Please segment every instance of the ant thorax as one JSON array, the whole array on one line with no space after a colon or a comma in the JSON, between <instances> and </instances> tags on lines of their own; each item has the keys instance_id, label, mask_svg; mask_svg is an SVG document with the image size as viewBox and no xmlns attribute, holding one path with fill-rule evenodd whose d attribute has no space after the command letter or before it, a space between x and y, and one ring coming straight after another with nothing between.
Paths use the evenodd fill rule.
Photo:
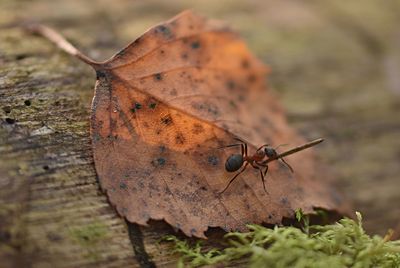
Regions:
<instances>
[{"instance_id":1,"label":"ant thorax","mask_svg":"<svg viewBox=\"0 0 400 268\"><path fill-rule=\"evenodd\" d=\"M252 158L254 159L252 160L259 161L263 160L264 156L265 158L265 152L263 150L259 150L257 151L256 152Z\"/></svg>"},{"instance_id":2,"label":"ant thorax","mask_svg":"<svg viewBox=\"0 0 400 268\"><path fill-rule=\"evenodd\" d=\"M260 150L255 153L259 156L263 156L266 154L261 150Z\"/></svg>"}]
</instances>

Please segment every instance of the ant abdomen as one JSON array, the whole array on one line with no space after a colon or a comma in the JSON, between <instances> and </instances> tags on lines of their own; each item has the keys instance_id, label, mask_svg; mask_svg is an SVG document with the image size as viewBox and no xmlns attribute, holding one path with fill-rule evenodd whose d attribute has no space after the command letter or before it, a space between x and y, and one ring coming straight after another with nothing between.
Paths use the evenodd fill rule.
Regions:
<instances>
[{"instance_id":1,"label":"ant abdomen","mask_svg":"<svg viewBox=\"0 0 400 268\"><path fill-rule=\"evenodd\" d=\"M240 169L243 164L244 160L242 155L240 154L234 154L230 156L229 156L227 160L226 159L225 167L226 171L231 172L238 171L236 170Z\"/></svg>"}]
</instances>

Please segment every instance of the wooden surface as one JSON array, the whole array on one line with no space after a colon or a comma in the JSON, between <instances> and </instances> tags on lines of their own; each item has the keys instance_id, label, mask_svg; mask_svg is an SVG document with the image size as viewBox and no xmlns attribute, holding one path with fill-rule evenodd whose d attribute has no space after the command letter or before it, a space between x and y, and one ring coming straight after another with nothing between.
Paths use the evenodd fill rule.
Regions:
<instances>
[{"instance_id":1,"label":"wooden surface","mask_svg":"<svg viewBox=\"0 0 400 268\"><path fill-rule=\"evenodd\" d=\"M58 29L87 54L99 60L106 59L151 26L189 7L209 17L223 19L240 31L254 52L273 68L269 82L286 107L290 123L307 138L325 137L327 141L319 148L319 156L336 178L339 188L354 202L355 208L363 213L368 232L382 234L400 221L399 175L400 171L400 62L399 1L387 1L384 6L374 1L349 1L340 5L323 1L201 1L190 4L186 1L116 1L111 5L109 1L21 1L3 0L0 4L0 258L0 267L131 267L174 266L176 258L168 250L168 245L155 243L162 235L174 232L163 223L153 222L147 227L128 225L116 213L100 190L95 174L89 136L89 113L95 77L90 67L61 52L46 40L28 35L15 26L22 21L40 21Z\"/></svg>"}]
</instances>

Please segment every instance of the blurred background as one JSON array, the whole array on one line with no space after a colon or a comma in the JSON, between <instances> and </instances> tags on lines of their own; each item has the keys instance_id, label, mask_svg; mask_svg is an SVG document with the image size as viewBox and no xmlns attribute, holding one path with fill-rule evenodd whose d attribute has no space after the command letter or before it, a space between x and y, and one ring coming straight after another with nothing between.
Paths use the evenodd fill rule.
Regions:
<instances>
[{"instance_id":1,"label":"blurred background","mask_svg":"<svg viewBox=\"0 0 400 268\"><path fill-rule=\"evenodd\" d=\"M355 208L363 213L366 229L372 233L384 234L388 228L395 228L400 221L400 30L400 0L374 1L294 1L272 0L255 1L221 0L185 1L174 0L164 1L134 1L122 0L62 1L44 0L30 1L0 0L0 25L5 28L19 21L34 21L44 23L58 30L85 53L97 60L106 60L150 27L173 16L188 7L205 16L223 20L240 33L254 53L273 69L268 78L270 87L281 100L286 110L290 124L308 139L323 137L327 140L318 150L319 159L326 164L333 176L339 189L353 201ZM68 72L81 89L85 107L89 107L94 83L94 74L90 67L73 59L74 65ZM35 46L34 42L24 43L19 38L24 35L11 36L8 43L0 45L3 49L13 45L15 53L27 46ZM58 54L57 49L49 45L46 49ZM70 58L62 54L61 59ZM54 65L66 63L50 62Z\"/></svg>"}]
</instances>

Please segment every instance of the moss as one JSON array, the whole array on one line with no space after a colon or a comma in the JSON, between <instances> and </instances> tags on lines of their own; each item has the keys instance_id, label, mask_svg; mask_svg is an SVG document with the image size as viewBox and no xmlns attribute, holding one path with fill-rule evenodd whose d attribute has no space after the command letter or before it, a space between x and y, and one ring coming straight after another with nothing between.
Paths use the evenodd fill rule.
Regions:
<instances>
[{"instance_id":1,"label":"moss","mask_svg":"<svg viewBox=\"0 0 400 268\"><path fill-rule=\"evenodd\" d=\"M173 236L169 236L164 239L175 243L175 251L181 255L178 265L182 267L186 264L191 267L220 263L229 264L237 260L244 260L249 267L400 267L400 241L389 241L391 232L384 237L367 235L362 227L361 214L357 213L357 221L350 219L343 219L332 225L308 225L308 218L303 216L301 212L296 214L297 218L302 221L303 229L292 227L276 227L271 229L256 225L248 225L250 231L245 233L231 232L224 236L228 246L223 249L214 249L204 250L199 242L191 247L186 241L182 241Z\"/></svg>"},{"instance_id":2,"label":"moss","mask_svg":"<svg viewBox=\"0 0 400 268\"><path fill-rule=\"evenodd\" d=\"M107 229L105 225L101 223L93 223L83 227L77 228L73 228L70 232L72 236L80 245L85 246L91 246L94 244L96 244L106 238L107 234Z\"/></svg>"},{"instance_id":3,"label":"moss","mask_svg":"<svg viewBox=\"0 0 400 268\"><path fill-rule=\"evenodd\" d=\"M81 227L77 228L73 228L70 230L70 234L73 240L75 240L81 247L85 249L85 255L95 260L97 260L99 256L99 251L98 247L105 242L104 240L108 237L108 233L107 228L104 224L97 222Z\"/></svg>"}]
</instances>

